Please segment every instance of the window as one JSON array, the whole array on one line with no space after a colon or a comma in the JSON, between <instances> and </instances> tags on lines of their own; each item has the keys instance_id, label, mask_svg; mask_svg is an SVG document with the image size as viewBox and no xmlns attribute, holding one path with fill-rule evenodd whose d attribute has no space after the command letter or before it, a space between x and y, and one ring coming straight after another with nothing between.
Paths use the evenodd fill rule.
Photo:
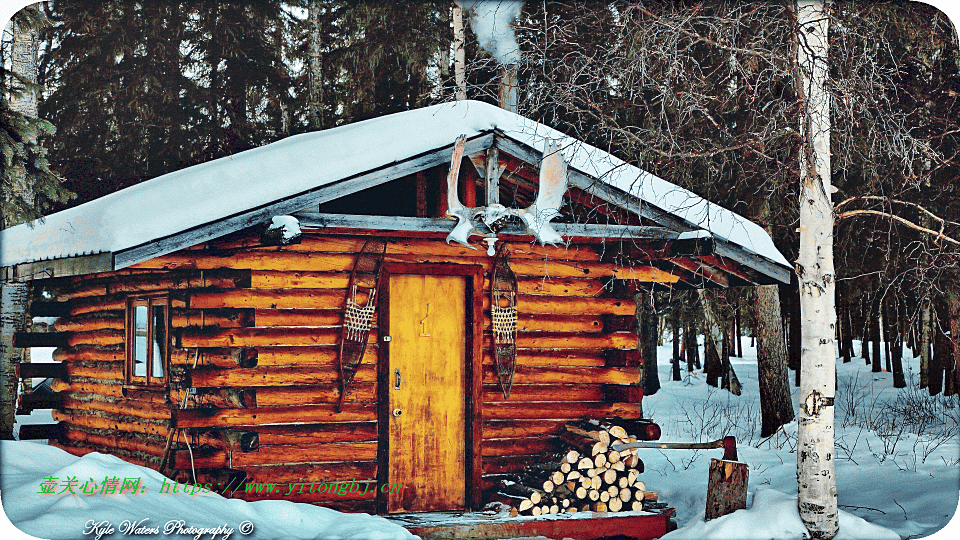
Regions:
<instances>
[{"instance_id":1,"label":"window","mask_svg":"<svg viewBox=\"0 0 960 540\"><path fill-rule=\"evenodd\" d=\"M135 385L161 385L167 383L168 337L168 297L129 298L127 306L125 383Z\"/></svg>"}]
</instances>

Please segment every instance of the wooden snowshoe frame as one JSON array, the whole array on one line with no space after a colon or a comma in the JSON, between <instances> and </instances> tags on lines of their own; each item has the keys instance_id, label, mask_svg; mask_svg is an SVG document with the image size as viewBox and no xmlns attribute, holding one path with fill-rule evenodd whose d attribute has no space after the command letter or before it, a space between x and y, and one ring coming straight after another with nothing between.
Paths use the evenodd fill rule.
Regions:
<instances>
[{"instance_id":1,"label":"wooden snowshoe frame","mask_svg":"<svg viewBox=\"0 0 960 540\"><path fill-rule=\"evenodd\" d=\"M493 324L493 345L498 377L504 397L509 399L516 366L517 297L517 280L509 264L509 249L502 243L495 256L491 287L491 316Z\"/></svg>"},{"instance_id":2,"label":"wooden snowshoe frame","mask_svg":"<svg viewBox=\"0 0 960 540\"><path fill-rule=\"evenodd\" d=\"M376 308L378 283L386 248L386 242L369 238L359 252L351 274L345 300L345 309L338 356L340 376L340 394L337 405L336 412L341 412L348 386L352 381L365 353L371 325ZM366 296L362 303L357 299L361 296Z\"/></svg>"}]
</instances>

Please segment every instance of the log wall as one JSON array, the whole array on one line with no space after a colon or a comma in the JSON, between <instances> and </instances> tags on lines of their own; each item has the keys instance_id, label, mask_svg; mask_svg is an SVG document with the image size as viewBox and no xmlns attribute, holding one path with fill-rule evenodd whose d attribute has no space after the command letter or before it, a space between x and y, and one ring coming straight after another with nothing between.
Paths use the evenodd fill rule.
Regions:
<instances>
[{"instance_id":1,"label":"log wall","mask_svg":"<svg viewBox=\"0 0 960 540\"><path fill-rule=\"evenodd\" d=\"M378 332L374 325L363 362L347 395L342 413L334 412L339 397L337 351L345 295L352 266L366 236L306 232L300 245L263 248L255 235L236 235L140 263L128 270L45 283L60 301L69 302L69 316L60 318L53 329L69 333L69 346L56 350L55 359L67 363L68 379L53 384L66 398L54 417L65 425L61 442L56 443L72 452L107 451L156 469L173 427L172 464L180 472L192 469L186 442L191 441L192 468L200 471L230 469L244 470L250 483L275 483L377 478L377 390ZM519 280L518 361L511 398L502 397L491 352L489 282L492 260L484 251L446 244L441 238L390 238L385 260L408 263L458 263L484 267L482 470L484 489L493 488L500 476L562 449L558 436L564 422L581 418L640 417L640 360L637 349L634 300L609 296L603 284L611 278L653 281L661 272L645 267L624 268L604 260L608 246L578 243L567 248L544 247L524 242L510 243L511 265ZM173 367L183 368L182 389L123 392L124 306L129 294L169 290ZM284 498L370 511L372 502L337 495L297 493ZM244 453L220 434L225 426L259 433L259 450ZM236 494L252 500L265 496Z\"/></svg>"}]
</instances>

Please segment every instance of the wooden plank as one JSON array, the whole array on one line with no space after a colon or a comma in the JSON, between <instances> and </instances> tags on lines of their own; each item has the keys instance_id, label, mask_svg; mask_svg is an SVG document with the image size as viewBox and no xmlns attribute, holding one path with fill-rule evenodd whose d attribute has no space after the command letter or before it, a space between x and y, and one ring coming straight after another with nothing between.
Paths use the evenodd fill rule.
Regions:
<instances>
[{"instance_id":1,"label":"wooden plank","mask_svg":"<svg viewBox=\"0 0 960 540\"><path fill-rule=\"evenodd\" d=\"M377 231L400 231L441 233L448 234L456 226L456 221L449 218L422 218L395 216L370 216L346 214L332 214L309 212L298 212L293 215L301 222L301 226L323 229L357 229ZM661 227L603 224L551 223L555 230L565 238L628 239L670 240L676 238L677 234ZM518 237L528 240L533 238L522 224L510 223L498 232L497 236Z\"/></svg>"},{"instance_id":2,"label":"wooden plank","mask_svg":"<svg viewBox=\"0 0 960 540\"><path fill-rule=\"evenodd\" d=\"M243 289L213 292L201 292L190 295L189 302L190 307L194 309L242 308L287 309L295 308L304 309L344 309L344 290L332 289L307 289L299 288L290 290L284 289Z\"/></svg>"},{"instance_id":3,"label":"wooden plank","mask_svg":"<svg viewBox=\"0 0 960 540\"><path fill-rule=\"evenodd\" d=\"M291 197L226 218L204 224L161 239L155 239L145 244L116 252L114 268L120 269L222 236L228 233L269 222L273 216L292 214L305 208L336 199L448 162L452 144L413 157L405 161L391 164L300 193ZM493 134L481 134L466 141L465 152L472 153L483 151L493 144Z\"/></svg>"},{"instance_id":4,"label":"wooden plank","mask_svg":"<svg viewBox=\"0 0 960 540\"><path fill-rule=\"evenodd\" d=\"M3 267L4 281L30 281L36 279L45 279L61 277L74 276L110 271L114 269L114 257L112 252L84 255L39 261L19 263L11 266Z\"/></svg>"}]
</instances>

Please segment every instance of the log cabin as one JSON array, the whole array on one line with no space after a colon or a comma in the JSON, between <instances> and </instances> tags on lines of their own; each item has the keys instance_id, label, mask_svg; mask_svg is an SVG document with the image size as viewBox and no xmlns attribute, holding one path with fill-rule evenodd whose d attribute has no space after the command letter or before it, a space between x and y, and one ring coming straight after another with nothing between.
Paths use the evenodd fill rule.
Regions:
<instances>
[{"instance_id":1,"label":"log cabin","mask_svg":"<svg viewBox=\"0 0 960 540\"><path fill-rule=\"evenodd\" d=\"M600 150L530 119L482 102L461 100L302 135L171 173L1 233L0 279L29 287L29 305L22 317L57 317L50 332L30 333L28 323L16 335L16 347L55 346L54 364L21 364L19 377L50 377L55 398L20 397L19 409L52 408L56 425L25 427L21 436L42 438L71 453L106 452L185 481L209 483L222 493L249 500L275 498L327 505L339 510L387 513L480 508L495 498L500 478L561 451L560 428L573 420L642 417L642 365L637 342L635 293L660 289L743 286L789 282L791 268L762 227ZM290 483L354 480L374 480L377 486L403 486L365 494L285 488ZM259 483L283 485L276 493L250 493L236 487Z\"/></svg>"}]
</instances>

